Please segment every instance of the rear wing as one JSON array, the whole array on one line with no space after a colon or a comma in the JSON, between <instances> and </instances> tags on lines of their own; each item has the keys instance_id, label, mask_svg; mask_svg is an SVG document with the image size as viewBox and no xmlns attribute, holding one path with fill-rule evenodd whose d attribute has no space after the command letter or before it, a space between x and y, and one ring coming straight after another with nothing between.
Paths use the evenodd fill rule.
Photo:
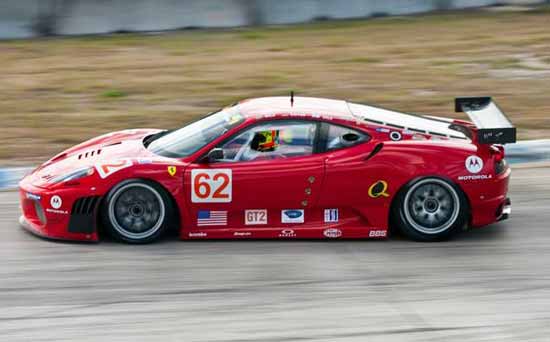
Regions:
<instances>
[{"instance_id":1,"label":"rear wing","mask_svg":"<svg viewBox=\"0 0 550 342\"><path fill-rule=\"evenodd\" d=\"M472 132L472 139L481 144L503 144L516 142L516 129L500 109L495 102L493 102L491 97L460 97L455 99L455 111L466 113L475 125L475 127L468 127ZM453 124L451 128L461 131ZM457 126L465 127L459 123Z\"/></svg>"}]
</instances>

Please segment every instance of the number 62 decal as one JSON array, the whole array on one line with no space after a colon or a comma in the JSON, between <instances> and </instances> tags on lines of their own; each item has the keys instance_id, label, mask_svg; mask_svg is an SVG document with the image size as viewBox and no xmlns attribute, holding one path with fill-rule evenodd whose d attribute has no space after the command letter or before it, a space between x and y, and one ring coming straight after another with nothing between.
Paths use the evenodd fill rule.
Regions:
<instances>
[{"instance_id":1,"label":"number 62 decal","mask_svg":"<svg viewBox=\"0 0 550 342\"><path fill-rule=\"evenodd\" d=\"M191 199L193 203L230 203L232 200L232 169L193 169L191 172Z\"/></svg>"}]
</instances>

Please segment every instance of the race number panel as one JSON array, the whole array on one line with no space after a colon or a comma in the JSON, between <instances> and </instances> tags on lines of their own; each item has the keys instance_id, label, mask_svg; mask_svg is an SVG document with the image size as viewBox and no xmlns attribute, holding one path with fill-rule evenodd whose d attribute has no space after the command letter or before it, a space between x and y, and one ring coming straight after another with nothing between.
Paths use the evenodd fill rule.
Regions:
<instances>
[{"instance_id":1,"label":"race number panel","mask_svg":"<svg viewBox=\"0 0 550 342\"><path fill-rule=\"evenodd\" d=\"M232 169L195 169L191 171L191 199L193 203L230 203L232 200Z\"/></svg>"}]
</instances>

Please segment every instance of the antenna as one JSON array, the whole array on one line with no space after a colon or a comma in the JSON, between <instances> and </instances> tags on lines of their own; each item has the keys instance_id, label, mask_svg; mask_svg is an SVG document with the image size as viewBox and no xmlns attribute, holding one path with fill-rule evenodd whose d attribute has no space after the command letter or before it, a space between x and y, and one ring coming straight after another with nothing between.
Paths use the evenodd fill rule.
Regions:
<instances>
[{"instance_id":1,"label":"antenna","mask_svg":"<svg viewBox=\"0 0 550 342\"><path fill-rule=\"evenodd\" d=\"M291 107L293 107L294 99L294 91L291 91L290 94L290 101Z\"/></svg>"}]
</instances>

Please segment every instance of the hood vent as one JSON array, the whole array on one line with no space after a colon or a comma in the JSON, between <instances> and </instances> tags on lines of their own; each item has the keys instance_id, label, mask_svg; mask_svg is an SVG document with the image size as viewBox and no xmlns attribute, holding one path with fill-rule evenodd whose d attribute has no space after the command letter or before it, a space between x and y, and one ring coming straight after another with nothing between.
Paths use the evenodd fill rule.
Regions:
<instances>
[{"instance_id":1,"label":"hood vent","mask_svg":"<svg viewBox=\"0 0 550 342\"><path fill-rule=\"evenodd\" d=\"M88 158L100 155L102 150L100 149L96 149L98 150L94 150L79 154L78 157L79 160Z\"/></svg>"}]
</instances>

